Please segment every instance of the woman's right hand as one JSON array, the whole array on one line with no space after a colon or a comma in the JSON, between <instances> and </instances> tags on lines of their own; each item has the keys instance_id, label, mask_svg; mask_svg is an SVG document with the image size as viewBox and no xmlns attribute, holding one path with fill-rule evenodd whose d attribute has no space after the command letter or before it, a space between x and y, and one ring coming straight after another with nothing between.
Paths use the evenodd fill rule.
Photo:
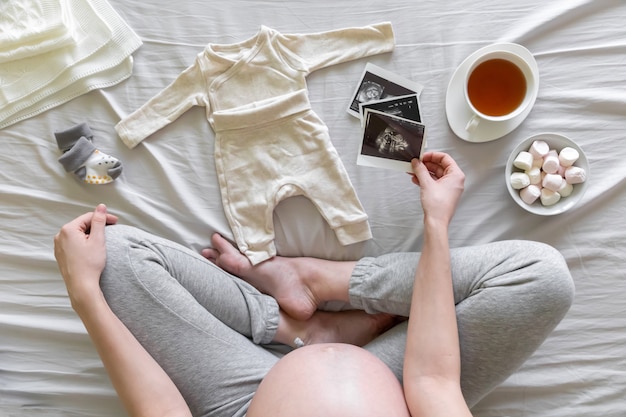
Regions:
<instances>
[{"instance_id":1,"label":"woman's right hand","mask_svg":"<svg viewBox=\"0 0 626 417\"><path fill-rule=\"evenodd\" d=\"M102 204L97 206L94 212L86 213L80 216L63 226L54 239L54 253L61 273L64 279L71 302L75 309L84 301L95 295L100 293L99 283L100 275L104 268L106 260L106 250L104 232L105 225L117 223L117 217L107 213L106 207Z\"/></svg>"},{"instance_id":2,"label":"woman's right hand","mask_svg":"<svg viewBox=\"0 0 626 417\"><path fill-rule=\"evenodd\" d=\"M421 202L424 212L424 221L430 219L444 222L445 226L450 223L464 189L465 175L450 155L442 152L428 152L423 154L421 161L416 158L412 160L413 177L412 181L420 187L420 194Z\"/></svg>"}]
</instances>

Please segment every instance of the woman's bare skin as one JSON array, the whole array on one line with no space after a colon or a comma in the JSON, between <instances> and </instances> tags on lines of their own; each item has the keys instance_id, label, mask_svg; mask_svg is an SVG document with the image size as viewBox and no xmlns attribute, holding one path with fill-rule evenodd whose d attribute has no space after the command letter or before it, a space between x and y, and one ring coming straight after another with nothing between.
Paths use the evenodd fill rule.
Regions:
<instances>
[{"instance_id":1,"label":"woman's bare skin","mask_svg":"<svg viewBox=\"0 0 626 417\"><path fill-rule=\"evenodd\" d=\"M306 346L293 351L285 356L272 367L257 389L247 412L247 417L261 417L265 416L282 417L317 417L321 415L329 417L349 416L370 417L410 417L400 382L386 365L378 358L363 348L348 344L338 343L324 343Z\"/></svg>"},{"instance_id":2,"label":"woman's bare skin","mask_svg":"<svg viewBox=\"0 0 626 417\"><path fill-rule=\"evenodd\" d=\"M277 256L255 266L229 242L217 233L211 237L212 248L207 248L202 251L203 256L230 273L243 279L262 292L270 295L276 299L283 310L295 319L306 320L310 318L317 309L320 304L326 301L341 301L348 302L348 287L350 275L356 262L335 262L314 258L289 258Z\"/></svg>"},{"instance_id":3,"label":"woman's bare skin","mask_svg":"<svg viewBox=\"0 0 626 417\"><path fill-rule=\"evenodd\" d=\"M320 304L327 301L339 301L348 302L348 284L355 262L334 262L313 258L287 258L278 256L255 266L229 242L217 233L211 237L212 248L203 250L201 254L224 270L243 279L262 292L270 295L276 299L282 310L278 331L274 341L296 347L295 341L297 337L305 345L320 343L339 342L362 346L401 320L389 314L368 314L362 311L351 310L339 312L326 312L317 310Z\"/></svg>"}]
</instances>

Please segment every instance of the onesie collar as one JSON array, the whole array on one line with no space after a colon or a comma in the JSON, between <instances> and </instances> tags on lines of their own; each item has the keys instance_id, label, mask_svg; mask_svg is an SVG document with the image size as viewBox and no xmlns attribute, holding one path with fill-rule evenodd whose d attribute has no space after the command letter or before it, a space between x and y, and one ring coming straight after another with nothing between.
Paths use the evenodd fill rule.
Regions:
<instances>
[{"instance_id":1,"label":"onesie collar","mask_svg":"<svg viewBox=\"0 0 626 417\"><path fill-rule=\"evenodd\" d=\"M245 40L238 42L229 44L209 43L205 49L205 53L213 59L232 66L242 61L246 61L258 51L261 46L266 40L271 29L265 25L261 25L258 31L251 37Z\"/></svg>"}]
</instances>

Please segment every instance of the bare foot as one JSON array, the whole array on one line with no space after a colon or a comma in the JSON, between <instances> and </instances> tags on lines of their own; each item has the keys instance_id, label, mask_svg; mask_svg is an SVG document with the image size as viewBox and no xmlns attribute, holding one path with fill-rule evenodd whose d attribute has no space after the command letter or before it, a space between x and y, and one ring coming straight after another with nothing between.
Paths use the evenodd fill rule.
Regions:
<instances>
[{"instance_id":1,"label":"bare foot","mask_svg":"<svg viewBox=\"0 0 626 417\"><path fill-rule=\"evenodd\" d=\"M312 316L321 302L326 300L319 299L313 290L311 283L307 281L307 274L302 273L300 263L306 262L306 258L285 258L277 256L254 266L249 261L238 249L216 232L211 239L213 248L203 249L202 255L224 270L246 281L263 293L273 296L284 311L295 319L306 320Z\"/></svg>"},{"instance_id":2,"label":"bare foot","mask_svg":"<svg viewBox=\"0 0 626 417\"><path fill-rule=\"evenodd\" d=\"M287 317L281 324L281 337L285 340L275 340L296 347L306 345L324 343L345 343L362 346L368 343L376 337L396 324L403 320L388 314L368 314L363 311L350 310L338 312L317 311L308 321L290 321Z\"/></svg>"}]
</instances>

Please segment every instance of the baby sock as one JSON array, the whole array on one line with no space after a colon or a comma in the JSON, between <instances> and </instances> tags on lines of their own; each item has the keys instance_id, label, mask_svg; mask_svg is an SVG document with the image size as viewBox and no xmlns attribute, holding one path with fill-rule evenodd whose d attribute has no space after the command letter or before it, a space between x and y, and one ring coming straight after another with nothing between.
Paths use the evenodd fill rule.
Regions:
<instances>
[{"instance_id":1,"label":"baby sock","mask_svg":"<svg viewBox=\"0 0 626 417\"><path fill-rule=\"evenodd\" d=\"M81 180L90 184L106 184L115 180L122 173L122 163L116 158L99 151L92 143L93 137L93 133L86 123L82 123L62 131L54 132L59 148L64 153L59 159L59 161L67 172L73 172Z\"/></svg>"}]
</instances>

